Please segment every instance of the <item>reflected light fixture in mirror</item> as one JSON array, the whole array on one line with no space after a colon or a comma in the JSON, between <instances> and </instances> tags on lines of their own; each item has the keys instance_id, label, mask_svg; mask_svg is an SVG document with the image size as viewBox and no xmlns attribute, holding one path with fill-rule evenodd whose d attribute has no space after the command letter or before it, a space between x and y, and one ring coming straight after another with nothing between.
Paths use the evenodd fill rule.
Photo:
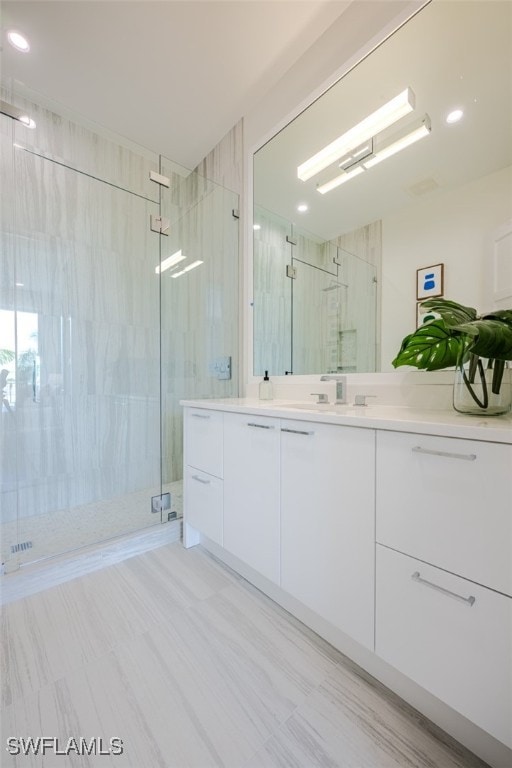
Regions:
<instances>
[{"instance_id":1,"label":"reflected light fixture in mirror","mask_svg":"<svg viewBox=\"0 0 512 768\"><path fill-rule=\"evenodd\" d=\"M376 152L372 158L363 162L364 167L368 169L418 141L430 135L431 131L431 124L429 116L425 115L420 125L415 126L411 131L409 128L407 133L399 138L395 138L384 148Z\"/></svg>"},{"instance_id":2,"label":"reflected light fixture in mirror","mask_svg":"<svg viewBox=\"0 0 512 768\"><path fill-rule=\"evenodd\" d=\"M171 274L171 278L176 278L197 267L202 264L203 264L203 260L196 260L196 261L192 263L180 271Z\"/></svg>"},{"instance_id":3,"label":"reflected light fixture in mirror","mask_svg":"<svg viewBox=\"0 0 512 768\"><path fill-rule=\"evenodd\" d=\"M420 122L402 128L400 132L383 142L382 148L378 150L379 142L379 137L375 137L359 151L352 154L347 160L340 163L340 167L346 166L342 173L324 184L317 187L319 193L324 194L358 175L364 170L368 170L379 163L420 140L430 135L431 129L431 122L429 116L425 115Z\"/></svg>"},{"instance_id":4,"label":"reflected light fixture in mirror","mask_svg":"<svg viewBox=\"0 0 512 768\"><path fill-rule=\"evenodd\" d=\"M176 252L162 261L161 264L156 266L155 271L156 274L160 274L181 262L186 258L182 253L181 249Z\"/></svg>"},{"instance_id":5,"label":"reflected light fixture in mirror","mask_svg":"<svg viewBox=\"0 0 512 768\"><path fill-rule=\"evenodd\" d=\"M253 235L253 371L259 377L267 367L273 378L293 369L293 374L392 372L392 361L403 338L416 327L417 309L415 282L417 268L439 262L445 265L445 294L468 306L493 306L493 237L511 217L512 151L512 70L509 65L512 42L512 3L431 1L267 142L254 154L254 219L262 228ZM369 140L352 149L306 183L297 177L297 167L405 87L406 82L416 96L416 110L375 138L371 150L375 156L421 123L427 113L433 126L428 136L325 195L315 194L319 186L370 161ZM375 355L370 355L372 341L366 333L375 316ZM450 125L446 117L457 109L465 112L461 120ZM326 292L331 280L346 282L350 287ZM306 216L297 212L297 204L306 200L312 204ZM288 279L287 265L297 268L295 279Z\"/></svg>"},{"instance_id":6,"label":"reflected light fixture in mirror","mask_svg":"<svg viewBox=\"0 0 512 768\"><path fill-rule=\"evenodd\" d=\"M303 163L298 166L297 175L302 181L306 181L323 170L366 141L395 123L403 117L412 112L415 106L415 97L411 87L406 89L365 118Z\"/></svg>"},{"instance_id":7,"label":"reflected light fixture in mirror","mask_svg":"<svg viewBox=\"0 0 512 768\"><path fill-rule=\"evenodd\" d=\"M317 191L322 194L326 193L364 172L364 168L361 166L357 166L349 172L343 172L343 173L322 185L317 187Z\"/></svg>"}]
</instances>

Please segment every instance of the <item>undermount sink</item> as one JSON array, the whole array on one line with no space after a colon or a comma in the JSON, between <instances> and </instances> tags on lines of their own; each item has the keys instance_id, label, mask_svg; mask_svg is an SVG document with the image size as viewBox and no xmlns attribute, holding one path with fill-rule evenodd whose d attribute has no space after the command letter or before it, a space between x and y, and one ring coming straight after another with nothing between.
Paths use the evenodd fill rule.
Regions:
<instances>
[{"instance_id":1,"label":"undermount sink","mask_svg":"<svg viewBox=\"0 0 512 768\"><path fill-rule=\"evenodd\" d=\"M316 412L323 412L344 414L365 409L360 406L355 406L351 404L341 404L337 405L332 403L314 403L316 402L306 403L299 402L295 403L288 403L280 405L283 409L304 410Z\"/></svg>"}]
</instances>

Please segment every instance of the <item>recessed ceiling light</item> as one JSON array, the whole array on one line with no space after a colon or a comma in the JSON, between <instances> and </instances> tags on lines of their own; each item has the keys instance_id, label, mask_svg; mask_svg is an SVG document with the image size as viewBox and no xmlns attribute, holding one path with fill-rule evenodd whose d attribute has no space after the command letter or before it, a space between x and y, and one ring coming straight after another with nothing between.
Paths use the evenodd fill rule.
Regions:
<instances>
[{"instance_id":1,"label":"recessed ceiling light","mask_svg":"<svg viewBox=\"0 0 512 768\"><path fill-rule=\"evenodd\" d=\"M261 229L261 225L256 223L257 224L253 224L253 230L257 231Z\"/></svg>"},{"instance_id":2,"label":"recessed ceiling light","mask_svg":"<svg viewBox=\"0 0 512 768\"><path fill-rule=\"evenodd\" d=\"M27 115L23 115L18 118L21 123L27 127L31 129L35 129L36 128L36 124L34 120Z\"/></svg>"},{"instance_id":3,"label":"recessed ceiling light","mask_svg":"<svg viewBox=\"0 0 512 768\"><path fill-rule=\"evenodd\" d=\"M20 33L14 30L10 30L7 34L8 39L10 43L13 47L19 51L24 52L28 52L30 49L30 45L27 39Z\"/></svg>"},{"instance_id":4,"label":"recessed ceiling light","mask_svg":"<svg viewBox=\"0 0 512 768\"><path fill-rule=\"evenodd\" d=\"M303 203L297 206L297 211L301 212L306 212L308 209L309 208L307 204Z\"/></svg>"},{"instance_id":5,"label":"recessed ceiling light","mask_svg":"<svg viewBox=\"0 0 512 768\"><path fill-rule=\"evenodd\" d=\"M446 118L446 122L449 124L452 124L457 122L462 118L464 113L461 109L455 109L448 114Z\"/></svg>"}]
</instances>

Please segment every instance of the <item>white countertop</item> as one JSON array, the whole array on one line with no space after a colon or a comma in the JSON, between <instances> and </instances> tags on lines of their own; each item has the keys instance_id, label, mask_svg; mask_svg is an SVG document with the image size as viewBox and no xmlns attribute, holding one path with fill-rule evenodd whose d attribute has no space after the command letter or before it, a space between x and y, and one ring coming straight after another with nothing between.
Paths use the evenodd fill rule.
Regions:
<instances>
[{"instance_id":1,"label":"white countertop","mask_svg":"<svg viewBox=\"0 0 512 768\"><path fill-rule=\"evenodd\" d=\"M275 400L267 401L249 398L183 400L179 402L183 406L241 413L245 412L266 416L312 422L317 422L348 426L425 434L512 444L512 413L496 416L473 416L460 414L454 410L427 410L413 409L405 406L383 405L352 406L316 405L314 403L294 402L290 400Z\"/></svg>"}]
</instances>

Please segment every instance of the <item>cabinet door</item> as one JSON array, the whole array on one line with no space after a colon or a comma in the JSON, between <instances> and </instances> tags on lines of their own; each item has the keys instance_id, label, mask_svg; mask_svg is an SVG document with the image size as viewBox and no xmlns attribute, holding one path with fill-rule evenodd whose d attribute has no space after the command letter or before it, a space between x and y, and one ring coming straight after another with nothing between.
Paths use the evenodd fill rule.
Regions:
<instances>
[{"instance_id":1,"label":"cabinet door","mask_svg":"<svg viewBox=\"0 0 512 768\"><path fill-rule=\"evenodd\" d=\"M512 559L511 555L512 527L512 446L475 441L415 434L379 432L377 436L377 542L512 596Z\"/></svg>"},{"instance_id":2,"label":"cabinet door","mask_svg":"<svg viewBox=\"0 0 512 768\"><path fill-rule=\"evenodd\" d=\"M376 653L399 670L508 746L512 746L512 599L377 544L376 647Z\"/></svg>"},{"instance_id":3,"label":"cabinet door","mask_svg":"<svg viewBox=\"0 0 512 768\"><path fill-rule=\"evenodd\" d=\"M373 430L283 420L281 429L281 586L315 612L365 646L374 650L374 472L375 434Z\"/></svg>"},{"instance_id":4,"label":"cabinet door","mask_svg":"<svg viewBox=\"0 0 512 768\"><path fill-rule=\"evenodd\" d=\"M223 413L219 411L209 410L201 408L185 408L184 437L184 463L222 479L223 473Z\"/></svg>"},{"instance_id":5,"label":"cabinet door","mask_svg":"<svg viewBox=\"0 0 512 768\"><path fill-rule=\"evenodd\" d=\"M279 583L279 419L226 413L224 420L224 548L275 583Z\"/></svg>"},{"instance_id":6,"label":"cabinet door","mask_svg":"<svg viewBox=\"0 0 512 768\"><path fill-rule=\"evenodd\" d=\"M186 466L184 479L185 487L185 502L184 518L186 523L192 526L216 543L222 545L223 541L223 481L218 478L191 467Z\"/></svg>"}]
</instances>

